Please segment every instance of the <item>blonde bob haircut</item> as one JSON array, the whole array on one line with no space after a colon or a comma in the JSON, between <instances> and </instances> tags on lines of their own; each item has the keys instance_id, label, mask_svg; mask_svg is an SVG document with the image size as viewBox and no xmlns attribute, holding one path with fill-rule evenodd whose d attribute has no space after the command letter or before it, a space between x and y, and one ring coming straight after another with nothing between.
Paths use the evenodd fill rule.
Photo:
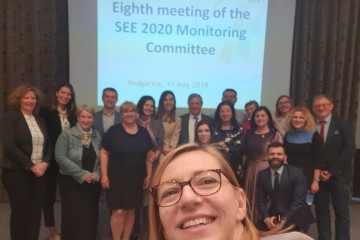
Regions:
<instances>
[{"instance_id":1,"label":"blonde bob haircut","mask_svg":"<svg viewBox=\"0 0 360 240\"><path fill-rule=\"evenodd\" d=\"M128 110L132 110L136 112L137 112L137 108L135 104L134 103L129 101L126 101L122 103L119 108L120 113L124 113L128 111Z\"/></svg>"},{"instance_id":2,"label":"blonde bob haircut","mask_svg":"<svg viewBox=\"0 0 360 240\"><path fill-rule=\"evenodd\" d=\"M221 168L231 184L236 188L240 188L232 169L227 162L221 153L215 148L210 145L202 146L195 143L190 144L186 144L179 147L170 152L159 165L156 171L152 182L151 187L158 185L163 174L168 165L176 158L182 154L189 152L198 151L202 151L207 153L213 156L217 159L221 166ZM154 199L150 196L149 203L149 210L150 232L150 240L166 240L163 226L160 219L159 212L159 208L154 201ZM247 216L241 221L244 227L244 231L242 239L246 239L259 240L260 236L255 227Z\"/></svg>"},{"instance_id":3,"label":"blonde bob haircut","mask_svg":"<svg viewBox=\"0 0 360 240\"><path fill-rule=\"evenodd\" d=\"M300 112L304 115L305 123L305 124L302 130L305 131L312 131L316 130L316 123L314 118L310 111L307 107L299 106L292 109L289 119L288 127L289 125L289 131L294 132L296 131L292 124L292 118L295 112Z\"/></svg>"},{"instance_id":4,"label":"blonde bob haircut","mask_svg":"<svg viewBox=\"0 0 360 240\"><path fill-rule=\"evenodd\" d=\"M76 114L77 118L83 111L85 111L93 115L94 117L95 112L94 108L89 105L81 105L83 106L79 106L77 109Z\"/></svg>"},{"instance_id":5,"label":"blonde bob haircut","mask_svg":"<svg viewBox=\"0 0 360 240\"><path fill-rule=\"evenodd\" d=\"M7 103L9 107L10 108L14 110L20 110L21 101L24 96L29 92L33 92L35 94L36 98L36 105L34 111L33 109L33 114L37 114L40 108L40 105L43 98L43 95L41 91L36 87L32 85L26 84L19 86L11 92L9 96L8 97L8 101Z\"/></svg>"}]
</instances>

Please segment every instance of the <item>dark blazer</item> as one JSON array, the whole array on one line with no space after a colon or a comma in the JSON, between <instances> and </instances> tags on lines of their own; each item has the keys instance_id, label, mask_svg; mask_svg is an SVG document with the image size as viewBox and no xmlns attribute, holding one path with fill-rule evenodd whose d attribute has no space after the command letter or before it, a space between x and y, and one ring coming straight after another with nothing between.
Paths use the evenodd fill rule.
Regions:
<instances>
[{"instance_id":1,"label":"dark blazer","mask_svg":"<svg viewBox=\"0 0 360 240\"><path fill-rule=\"evenodd\" d=\"M61 126L61 122L58 111L56 109L52 110L49 108L41 108L39 114L39 116L45 120L46 127L53 147L54 149L58 136L61 134L62 130ZM76 125L77 121L76 116L70 115L68 117L69 124L70 122L70 127L74 127Z\"/></svg>"},{"instance_id":2,"label":"dark blazer","mask_svg":"<svg viewBox=\"0 0 360 240\"><path fill-rule=\"evenodd\" d=\"M93 127L99 132L101 136L103 136L105 132L103 125L103 110L96 112L94 116L94 120ZM114 125L120 123L121 119L119 111L115 110L114 115L115 113Z\"/></svg>"},{"instance_id":3,"label":"dark blazer","mask_svg":"<svg viewBox=\"0 0 360 240\"><path fill-rule=\"evenodd\" d=\"M184 144L189 142L189 121L190 113L180 116L181 120L181 130L180 134L179 145ZM201 113L201 120L206 121L210 124L212 123L213 119L211 117Z\"/></svg>"},{"instance_id":4,"label":"dark blazer","mask_svg":"<svg viewBox=\"0 0 360 240\"><path fill-rule=\"evenodd\" d=\"M3 160L2 165L4 169L19 170L30 170L34 165L31 160L32 148L32 138L31 133L23 114L19 111L11 111L7 112L0 122L0 128L1 140L3 144ZM51 150L52 150L45 124L44 120L38 116L34 116L37 123L44 137L43 156L43 161L49 163L51 156Z\"/></svg>"},{"instance_id":5,"label":"dark blazer","mask_svg":"<svg viewBox=\"0 0 360 240\"><path fill-rule=\"evenodd\" d=\"M309 226L312 222L312 216L309 208L306 202L307 185L302 169L293 166L285 165L281 176L279 185L278 208L279 214L291 222L301 226L304 223L309 222ZM259 172L257 179L257 193L256 197L257 201L257 207L261 216L262 220L268 217L274 216L273 211L274 213L276 207L271 204L269 209L268 207L268 198L272 202L274 198L270 167ZM308 214L301 214L305 212ZM302 229L306 231L308 229Z\"/></svg>"},{"instance_id":6,"label":"dark blazer","mask_svg":"<svg viewBox=\"0 0 360 240\"><path fill-rule=\"evenodd\" d=\"M323 151L324 157L323 169L329 171L336 180L342 183L350 183L352 179L352 174L351 161L354 156L355 152L355 144L354 131L349 123L339 118L333 114L331 120L328 132Z\"/></svg>"}]
</instances>

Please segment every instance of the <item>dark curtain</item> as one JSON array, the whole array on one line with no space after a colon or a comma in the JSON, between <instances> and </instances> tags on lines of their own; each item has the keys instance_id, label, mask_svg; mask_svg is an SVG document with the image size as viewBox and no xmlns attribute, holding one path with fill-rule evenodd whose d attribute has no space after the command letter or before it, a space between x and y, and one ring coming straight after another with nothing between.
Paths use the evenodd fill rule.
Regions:
<instances>
[{"instance_id":1,"label":"dark curtain","mask_svg":"<svg viewBox=\"0 0 360 240\"><path fill-rule=\"evenodd\" d=\"M1 0L0 3L0 109L0 115L4 111L6 96L14 87L24 83L30 83L39 87L44 93L46 98L52 92L56 83L60 81L68 81L69 70L68 49L68 25L67 0Z\"/></svg>"},{"instance_id":2,"label":"dark curtain","mask_svg":"<svg viewBox=\"0 0 360 240\"><path fill-rule=\"evenodd\" d=\"M295 105L304 105L311 106L312 99L316 94L323 93L332 97L335 105L335 111L341 116L353 122L356 122L359 94L360 68L360 0L297 0L295 24L291 83L291 95L295 101Z\"/></svg>"}]
</instances>

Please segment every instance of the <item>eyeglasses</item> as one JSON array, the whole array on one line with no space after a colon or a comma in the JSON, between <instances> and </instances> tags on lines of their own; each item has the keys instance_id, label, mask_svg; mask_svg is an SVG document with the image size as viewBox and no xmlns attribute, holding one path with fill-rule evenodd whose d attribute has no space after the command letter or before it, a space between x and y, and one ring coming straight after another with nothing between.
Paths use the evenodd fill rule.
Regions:
<instances>
[{"instance_id":1,"label":"eyeglasses","mask_svg":"<svg viewBox=\"0 0 360 240\"><path fill-rule=\"evenodd\" d=\"M313 108L318 109L322 108L326 108L332 103L325 103L321 104L313 105Z\"/></svg>"},{"instance_id":2,"label":"eyeglasses","mask_svg":"<svg viewBox=\"0 0 360 240\"><path fill-rule=\"evenodd\" d=\"M198 195L203 196L208 196L212 195L216 193L220 190L222 181L221 180L221 173L225 175L222 169L212 169L208 170L205 170L198 172L192 177L187 181L182 182L178 182L173 180L162 183L154 187L150 188L150 192L155 201L158 206L163 207L167 207L172 206L179 202L181 198L183 191L183 187L189 185L194 192Z\"/></svg>"}]
</instances>

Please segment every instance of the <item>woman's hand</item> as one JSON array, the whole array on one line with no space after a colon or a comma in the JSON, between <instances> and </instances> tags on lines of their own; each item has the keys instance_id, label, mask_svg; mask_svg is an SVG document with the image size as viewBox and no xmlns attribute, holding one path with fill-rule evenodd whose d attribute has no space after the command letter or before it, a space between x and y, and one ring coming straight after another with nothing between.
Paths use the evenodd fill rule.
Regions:
<instances>
[{"instance_id":1,"label":"woman's hand","mask_svg":"<svg viewBox=\"0 0 360 240\"><path fill-rule=\"evenodd\" d=\"M146 159L147 162L149 162L153 163L155 154L154 152L150 150L147 154Z\"/></svg>"},{"instance_id":2,"label":"woman's hand","mask_svg":"<svg viewBox=\"0 0 360 240\"><path fill-rule=\"evenodd\" d=\"M107 189L111 188L110 187L109 179L107 175L101 175L101 184L103 188Z\"/></svg>"},{"instance_id":3,"label":"woman's hand","mask_svg":"<svg viewBox=\"0 0 360 240\"><path fill-rule=\"evenodd\" d=\"M143 184L143 188L148 188L150 184L150 176L147 176L144 180Z\"/></svg>"},{"instance_id":4,"label":"woman's hand","mask_svg":"<svg viewBox=\"0 0 360 240\"><path fill-rule=\"evenodd\" d=\"M32 167L31 170L37 177L40 177L44 175L46 170L48 166L49 165L45 162L43 162L38 164L37 164Z\"/></svg>"},{"instance_id":5,"label":"woman's hand","mask_svg":"<svg viewBox=\"0 0 360 240\"><path fill-rule=\"evenodd\" d=\"M85 181L89 183L93 183L97 182L96 176L92 173L89 173L86 178Z\"/></svg>"}]
</instances>

